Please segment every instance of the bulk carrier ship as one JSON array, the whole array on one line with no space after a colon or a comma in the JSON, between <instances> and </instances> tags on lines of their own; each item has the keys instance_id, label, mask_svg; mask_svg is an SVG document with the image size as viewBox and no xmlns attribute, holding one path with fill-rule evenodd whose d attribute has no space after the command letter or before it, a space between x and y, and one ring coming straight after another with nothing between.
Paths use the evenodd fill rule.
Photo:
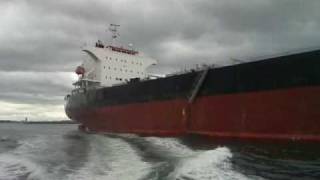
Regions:
<instances>
[{"instance_id":1,"label":"bulk carrier ship","mask_svg":"<svg viewBox=\"0 0 320 180\"><path fill-rule=\"evenodd\" d=\"M203 135L219 139L228 138L264 140L283 140L320 141L320 50L314 50L275 57L262 59L257 61L219 67L208 66L183 73L171 75L164 77L153 78L147 72L147 68L157 64L156 60L130 48L125 48L112 45L105 45L99 40L94 47L82 49L86 57L81 66L77 67L76 72L79 76L78 81L74 83L75 87L70 94L66 96L66 102L65 111L69 118L80 123L79 128L86 131L101 133L133 133L146 136L177 136L190 134ZM117 25L112 24L110 28L114 40L117 36Z\"/></svg>"}]
</instances>

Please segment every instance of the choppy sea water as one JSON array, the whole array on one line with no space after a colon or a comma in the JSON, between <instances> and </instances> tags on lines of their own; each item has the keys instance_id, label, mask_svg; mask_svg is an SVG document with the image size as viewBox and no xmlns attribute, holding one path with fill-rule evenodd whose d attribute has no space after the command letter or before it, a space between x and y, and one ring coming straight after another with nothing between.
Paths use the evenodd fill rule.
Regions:
<instances>
[{"instance_id":1,"label":"choppy sea water","mask_svg":"<svg viewBox=\"0 0 320 180\"><path fill-rule=\"evenodd\" d=\"M156 179L181 180L212 179L224 180L267 179L304 179L308 180L315 179L320 179L320 149L317 145L277 144L259 144L232 142L214 142L194 137L175 138L141 137L134 135L119 135L111 134L107 135L87 134L77 131L77 126L72 124L63 125L51 124L26 124L0 123L0 180L77 180L131 180Z\"/></svg>"}]
</instances>

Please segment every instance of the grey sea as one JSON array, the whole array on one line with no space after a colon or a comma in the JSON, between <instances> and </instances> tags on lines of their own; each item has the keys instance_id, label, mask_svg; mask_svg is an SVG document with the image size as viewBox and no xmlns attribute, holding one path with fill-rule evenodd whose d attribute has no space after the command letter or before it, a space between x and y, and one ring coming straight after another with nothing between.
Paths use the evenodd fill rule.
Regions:
<instances>
[{"instance_id":1,"label":"grey sea","mask_svg":"<svg viewBox=\"0 0 320 180\"><path fill-rule=\"evenodd\" d=\"M147 137L140 137L136 135L118 135L114 134L104 135L83 133L78 131L76 124L34 124L12 123L0 123L0 180L7 180L82 180L133 180L148 179L188 180L205 179L231 180L254 179L304 179L308 180L320 179L320 149L317 144L278 144L274 143L256 144L241 142L216 142L197 137L171 138Z\"/></svg>"}]
</instances>

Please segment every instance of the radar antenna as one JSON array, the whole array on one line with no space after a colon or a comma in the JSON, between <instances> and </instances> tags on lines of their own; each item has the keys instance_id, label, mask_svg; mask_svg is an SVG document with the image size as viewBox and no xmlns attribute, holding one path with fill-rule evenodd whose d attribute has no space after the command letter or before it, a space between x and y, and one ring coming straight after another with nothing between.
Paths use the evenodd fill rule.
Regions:
<instances>
[{"instance_id":1,"label":"radar antenna","mask_svg":"<svg viewBox=\"0 0 320 180\"><path fill-rule=\"evenodd\" d=\"M112 36L112 44L113 44L116 38L120 36L120 34L118 32L118 27L121 25L115 24L110 24L109 30L112 34L111 38Z\"/></svg>"}]
</instances>

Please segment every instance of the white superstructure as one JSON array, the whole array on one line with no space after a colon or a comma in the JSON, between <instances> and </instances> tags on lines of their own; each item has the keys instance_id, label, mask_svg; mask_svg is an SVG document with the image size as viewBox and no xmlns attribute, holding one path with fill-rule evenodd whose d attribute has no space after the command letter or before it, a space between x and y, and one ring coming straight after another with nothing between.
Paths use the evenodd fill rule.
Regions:
<instances>
[{"instance_id":1,"label":"white superstructure","mask_svg":"<svg viewBox=\"0 0 320 180\"><path fill-rule=\"evenodd\" d=\"M82 87L92 87L99 86L106 87L126 83L138 78L141 79L145 79L149 77L146 70L149 66L157 64L156 60L146 56L139 52L121 47L111 46L113 45L106 46L99 40L94 47L84 48L85 57L81 66L77 66L76 72L79 76L79 79L74 85ZM112 40L114 41L119 34L117 32L117 27L120 25L111 24L109 29L112 34Z\"/></svg>"},{"instance_id":2,"label":"white superstructure","mask_svg":"<svg viewBox=\"0 0 320 180\"><path fill-rule=\"evenodd\" d=\"M81 76L79 80L84 80L99 83L100 86L109 86L130 81L130 79L137 78L144 79L148 77L146 70L150 65L154 65L158 62L156 60L142 55L134 51L124 49L111 46L104 47L99 45L92 48L88 48L83 50L86 54L85 60L83 62L81 66L84 70L84 72Z\"/></svg>"},{"instance_id":3,"label":"white superstructure","mask_svg":"<svg viewBox=\"0 0 320 180\"><path fill-rule=\"evenodd\" d=\"M81 66L77 66L76 72L79 76L79 80L73 84L82 87L95 87L99 86L106 87L130 82L130 81L138 79L145 79L149 77L146 70L149 66L157 64L156 60L149 57L145 56L137 51L126 49L122 47L111 46L106 46L99 40L94 47L84 48L85 57ZM115 24L111 24L109 29L112 34L112 41L114 41L119 35L116 28L120 26Z\"/></svg>"}]
</instances>

